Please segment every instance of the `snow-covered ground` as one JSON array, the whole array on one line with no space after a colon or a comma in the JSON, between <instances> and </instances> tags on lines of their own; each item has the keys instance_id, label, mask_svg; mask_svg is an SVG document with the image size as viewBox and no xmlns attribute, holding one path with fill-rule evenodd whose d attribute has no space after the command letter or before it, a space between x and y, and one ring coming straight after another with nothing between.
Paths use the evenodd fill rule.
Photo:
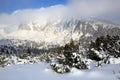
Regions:
<instances>
[{"instance_id":1,"label":"snow-covered ground","mask_svg":"<svg viewBox=\"0 0 120 80\"><path fill-rule=\"evenodd\" d=\"M19 65L8 66L4 68L0 68L0 80L119 80L120 78L120 65L118 64L105 65L102 67L97 67L87 70L79 70L72 68L71 72L70 73L62 74L58 74L51 70L49 64L45 63L39 63L35 64L31 64Z\"/></svg>"}]
</instances>

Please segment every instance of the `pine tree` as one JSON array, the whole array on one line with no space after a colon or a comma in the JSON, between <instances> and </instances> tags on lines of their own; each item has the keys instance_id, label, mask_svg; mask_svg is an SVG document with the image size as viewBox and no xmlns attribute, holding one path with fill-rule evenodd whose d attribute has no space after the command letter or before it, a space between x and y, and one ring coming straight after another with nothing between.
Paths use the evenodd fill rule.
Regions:
<instances>
[{"instance_id":1,"label":"pine tree","mask_svg":"<svg viewBox=\"0 0 120 80\"><path fill-rule=\"evenodd\" d=\"M82 60L83 58L82 59L82 55L83 54L79 53L79 44L75 44L75 43L71 38L70 43L66 44L63 48L63 53L58 56L57 61L58 59L58 64L51 65L53 70L57 72L57 73L61 73L59 72L63 73L64 72L65 73L70 71L69 68L68 67L70 67L70 68L74 67L80 69L88 69L88 66L84 60ZM65 71L62 71L58 72L59 70L60 69ZM67 67L65 66L69 66ZM57 66L58 65L60 66Z\"/></svg>"}]
</instances>

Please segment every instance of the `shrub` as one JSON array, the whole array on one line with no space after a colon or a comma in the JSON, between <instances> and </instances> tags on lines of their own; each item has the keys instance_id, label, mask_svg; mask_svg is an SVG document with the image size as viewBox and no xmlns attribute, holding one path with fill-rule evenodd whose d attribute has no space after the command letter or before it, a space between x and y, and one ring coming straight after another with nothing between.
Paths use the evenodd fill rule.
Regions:
<instances>
[{"instance_id":1,"label":"shrub","mask_svg":"<svg viewBox=\"0 0 120 80\"><path fill-rule=\"evenodd\" d=\"M70 43L66 44L63 48L62 51L59 51L64 53L59 54L59 56L57 58L57 62L59 63L52 65L52 69L58 73L63 73L69 72L68 68L69 67L70 68L74 67L78 69L88 69L88 66L83 57L81 53L79 53L79 44L75 44L75 42L71 39ZM66 67L67 65L68 67ZM60 69L60 72L59 71Z\"/></svg>"},{"instance_id":2,"label":"shrub","mask_svg":"<svg viewBox=\"0 0 120 80\"><path fill-rule=\"evenodd\" d=\"M104 55L109 56L107 55L113 56L117 58L118 57L120 57L120 44L119 46L120 37L118 35L114 36L110 36L108 35L106 36L101 36L96 39L95 42L91 41L91 43L89 47L88 55L88 59L89 58L93 60L99 61L102 60L100 56L101 55L102 55L104 51ZM96 51L100 53L99 54L97 53L96 52ZM92 50L93 48L94 50L95 51Z\"/></svg>"},{"instance_id":3,"label":"shrub","mask_svg":"<svg viewBox=\"0 0 120 80\"><path fill-rule=\"evenodd\" d=\"M54 71L61 74L70 72L70 69L68 65L58 64L52 63L51 66Z\"/></svg>"}]
</instances>

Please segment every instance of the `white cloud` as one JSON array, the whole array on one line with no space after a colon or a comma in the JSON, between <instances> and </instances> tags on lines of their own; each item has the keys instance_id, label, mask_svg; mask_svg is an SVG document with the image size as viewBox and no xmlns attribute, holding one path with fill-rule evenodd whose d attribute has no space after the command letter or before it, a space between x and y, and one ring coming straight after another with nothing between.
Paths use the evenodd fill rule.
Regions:
<instances>
[{"instance_id":1,"label":"white cloud","mask_svg":"<svg viewBox=\"0 0 120 80\"><path fill-rule=\"evenodd\" d=\"M0 27L4 27L9 30L15 30L19 24L32 21L34 22L38 22L39 23L44 24L48 21L52 21L52 20L56 21L57 19L61 19L66 14L67 10L66 10L67 8L65 6L61 5L55 5L57 6L52 6L47 8L33 9L19 10L16 11L11 14L1 14L0 17Z\"/></svg>"},{"instance_id":2,"label":"white cloud","mask_svg":"<svg viewBox=\"0 0 120 80\"><path fill-rule=\"evenodd\" d=\"M99 18L108 20L118 23L120 22L120 11L119 6L120 8L119 2L120 4L120 0L70 0L68 4L66 5L57 5L46 8L34 9L18 10L14 12L11 14L0 14L0 27L4 27L9 30L13 30L17 28L18 24L25 22L32 21L38 22L42 24L46 23L46 21L50 21L52 20L56 21L56 20L64 18L64 17L73 15L79 17L87 17L85 18L92 17Z\"/></svg>"},{"instance_id":3,"label":"white cloud","mask_svg":"<svg viewBox=\"0 0 120 80\"><path fill-rule=\"evenodd\" d=\"M116 13L119 14L120 12L120 8L119 10L120 4L119 6L120 0L70 0L70 4L69 2L70 8L74 9L73 10L73 12L77 13L77 16L79 14L81 16L90 17L94 17L103 16L107 14L111 15L111 13L114 17Z\"/></svg>"}]
</instances>

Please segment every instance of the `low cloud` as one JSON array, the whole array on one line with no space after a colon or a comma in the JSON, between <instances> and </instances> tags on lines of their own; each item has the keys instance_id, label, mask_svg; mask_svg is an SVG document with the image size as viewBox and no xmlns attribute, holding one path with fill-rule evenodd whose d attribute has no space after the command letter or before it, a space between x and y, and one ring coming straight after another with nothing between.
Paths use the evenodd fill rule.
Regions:
<instances>
[{"instance_id":1,"label":"low cloud","mask_svg":"<svg viewBox=\"0 0 120 80\"><path fill-rule=\"evenodd\" d=\"M18 10L14 12L11 14L0 14L0 27L3 27L10 30L14 30L18 28L15 26L17 26L21 23L32 21L38 22L42 24L44 24L48 21L53 21L54 19L54 21L67 17L73 16L87 18L91 17L96 18L103 19L117 23L119 23L120 21L120 9L119 9L120 7L119 2L120 4L120 0L69 0L68 4L64 5L57 5L45 8L36 9L32 9Z\"/></svg>"},{"instance_id":2,"label":"low cloud","mask_svg":"<svg viewBox=\"0 0 120 80\"><path fill-rule=\"evenodd\" d=\"M65 6L61 5L54 5L56 6L52 6L47 8L33 9L18 10L14 12L11 14L1 14L0 17L0 27L3 27L9 31L17 29L17 26L22 23L29 22L36 22L42 24L46 24L44 23L52 21L54 20L55 21L60 19L66 14L67 10L66 10L67 8Z\"/></svg>"},{"instance_id":3,"label":"low cloud","mask_svg":"<svg viewBox=\"0 0 120 80\"><path fill-rule=\"evenodd\" d=\"M115 15L120 16L119 13L120 15L120 8L119 10L120 7L119 2L120 4L120 0L70 0L69 5L72 10L73 8L73 13L74 11L77 15L87 17L95 17L104 16L105 18L106 14L115 16L117 16Z\"/></svg>"}]
</instances>

